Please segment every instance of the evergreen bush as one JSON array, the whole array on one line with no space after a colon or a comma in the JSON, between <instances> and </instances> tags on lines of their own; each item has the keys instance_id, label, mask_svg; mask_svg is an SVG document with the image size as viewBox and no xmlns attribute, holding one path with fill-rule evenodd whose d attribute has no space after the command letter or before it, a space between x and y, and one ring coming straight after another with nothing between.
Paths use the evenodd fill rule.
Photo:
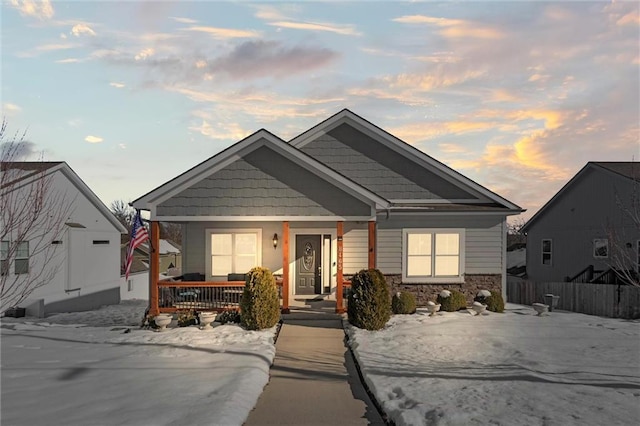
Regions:
<instances>
[{"instance_id":1,"label":"evergreen bush","mask_svg":"<svg viewBox=\"0 0 640 426\"><path fill-rule=\"evenodd\" d=\"M438 295L437 299L437 303L441 305L441 311L454 312L467 307L466 297L462 293L456 290L450 290L450 296L444 298L442 294Z\"/></svg>"},{"instance_id":2,"label":"evergreen bush","mask_svg":"<svg viewBox=\"0 0 640 426\"><path fill-rule=\"evenodd\" d=\"M279 321L280 315L280 310L278 294L275 279L269 269L261 267L255 267L247 274L245 287L242 296L240 304L241 314L241 322L242 326L249 330L259 330L273 327Z\"/></svg>"},{"instance_id":3,"label":"evergreen bush","mask_svg":"<svg viewBox=\"0 0 640 426\"><path fill-rule=\"evenodd\" d=\"M414 314L416 311L416 297L411 293L403 291L397 293L393 296L391 305L393 314Z\"/></svg>"},{"instance_id":4,"label":"evergreen bush","mask_svg":"<svg viewBox=\"0 0 640 426\"><path fill-rule=\"evenodd\" d=\"M371 269L367 270L362 270L352 277L351 293L349 293L347 311L349 322L356 327L368 330L379 330L387 323L391 316L391 307L389 291L384 275L378 269Z\"/></svg>"},{"instance_id":5,"label":"evergreen bush","mask_svg":"<svg viewBox=\"0 0 640 426\"><path fill-rule=\"evenodd\" d=\"M504 307L505 303L503 298L501 292L491 291L490 296L486 296L479 293L474 300L486 305L487 305L487 310L494 312L500 313L504 312Z\"/></svg>"}]
</instances>

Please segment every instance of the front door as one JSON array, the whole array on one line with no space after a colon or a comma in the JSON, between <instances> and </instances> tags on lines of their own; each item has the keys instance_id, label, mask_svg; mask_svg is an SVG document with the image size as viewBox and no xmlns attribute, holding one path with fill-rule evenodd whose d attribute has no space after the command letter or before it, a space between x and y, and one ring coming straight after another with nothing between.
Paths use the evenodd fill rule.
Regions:
<instances>
[{"instance_id":1,"label":"front door","mask_svg":"<svg viewBox=\"0 0 640 426\"><path fill-rule=\"evenodd\" d=\"M306 295L321 294L321 287L322 283L320 273L322 256L321 253L321 235L296 235L296 260L295 295Z\"/></svg>"}]
</instances>

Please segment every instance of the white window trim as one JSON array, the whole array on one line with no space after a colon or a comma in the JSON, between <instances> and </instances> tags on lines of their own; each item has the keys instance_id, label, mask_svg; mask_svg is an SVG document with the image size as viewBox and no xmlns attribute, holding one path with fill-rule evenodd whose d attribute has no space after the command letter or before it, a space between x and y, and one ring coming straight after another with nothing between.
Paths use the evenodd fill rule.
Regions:
<instances>
[{"instance_id":1,"label":"white window trim","mask_svg":"<svg viewBox=\"0 0 640 426\"><path fill-rule=\"evenodd\" d=\"M592 254L594 259L608 259L609 257L609 253L610 249L609 240L608 238L594 238L592 244ZM605 241L606 243L606 247L607 255L605 256L600 256L596 255L596 241Z\"/></svg>"},{"instance_id":2,"label":"white window trim","mask_svg":"<svg viewBox=\"0 0 640 426\"><path fill-rule=\"evenodd\" d=\"M215 276L211 275L212 267L212 259L211 235L216 234L234 234L243 233L247 234L252 233L257 234L257 265L262 265L262 228L234 228L232 229L222 228L205 229L205 240L206 245L205 256L205 276L207 280L212 280L216 277L224 278L226 282L226 276Z\"/></svg>"},{"instance_id":3,"label":"white window trim","mask_svg":"<svg viewBox=\"0 0 640 426\"><path fill-rule=\"evenodd\" d=\"M544 266L552 266L553 264L553 239L549 238L544 238L542 239L541 240L541 247L540 245L541 253L541 265ZM550 244L550 250L551 251L547 252L544 251L544 242L549 240ZM544 254L549 253L549 262L548 264L544 263Z\"/></svg>"},{"instance_id":4,"label":"white window trim","mask_svg":"<svg viewBox=\"0 0 640 426\"><path fill-rule=\"evenodd\" d=\"M14 257L14 275L28 275L31 271L31 260L30 262L31 254L31 249L29 241L22 241L17 244L16 253ZM19 257L18 253L20 244L27 244L27 257ZM26 260L27 264L27 271L18 273L17 270L18 261L23 261Z\"/></svg>"},{"instance_id":5,"label":"white window trim","mask_svg":"<svg viewBox=\"0 0 640 426\"><path fill-rule=\"evenodd\" d=\"M466 233L464 228L404 228L402 231L402 248L401 252L402 258L402 283L464 283L465 267L466 267L465 260ZM416 277L407 277L407 243L408 239L407 235L411 233L422 234L427 233L434 234L450 234L454 233L459 235L459 276L436 277L432 276ZM432 266L435 258L435 252L431 254L433 259ZM432 267L432 272L436 270Z\"/></svg>"}]
</instances>

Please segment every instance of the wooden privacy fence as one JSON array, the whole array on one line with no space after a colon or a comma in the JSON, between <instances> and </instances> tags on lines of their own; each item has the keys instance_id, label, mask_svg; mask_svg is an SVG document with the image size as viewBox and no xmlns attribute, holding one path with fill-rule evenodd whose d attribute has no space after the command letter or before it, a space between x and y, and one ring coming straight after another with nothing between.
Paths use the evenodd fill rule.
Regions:
<instances>
[{"instance_id":1,"label":"wooden privacy fence","mask_svg":"<svg viewBox=\"0 0 640 426\"><path fill-rule=\"evenodd\" d=\"M622 285L567 282L543 282L521 281L507 281L507 298L509 302L527 305L535 303L544 303L544 295L551 293L560 297L556 309L607 317L633 319L640 318L640 287Z\"/></svg>"}]
</instances>

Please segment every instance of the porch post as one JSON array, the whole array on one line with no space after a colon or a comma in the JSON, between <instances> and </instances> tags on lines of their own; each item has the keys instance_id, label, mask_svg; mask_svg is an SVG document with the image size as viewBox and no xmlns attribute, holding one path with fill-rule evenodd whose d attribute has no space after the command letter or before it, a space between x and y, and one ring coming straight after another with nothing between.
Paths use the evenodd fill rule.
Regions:
<instances>
[{"instance_id":1,"label":"porch post","mask_svg":"<svg viewBox=\"0 0 640 426\"><path fill-rule=\"evenodd\" d=\"M338 220L337 225L337 264L336 285L337 283L336 292L336 313L344 313L345 311L343 304L343 222Z\"/></svg>"},{"instance_id":2,"label":"porch post","mask_svg":"<svg viewBox=\"0 0 640 426\"><path fill-rule=\"evenodd\" d=\"M282 278L283 276L282 295L282 307L281 312L285 314L290 313L289 304L289 222L284 220L282 230L282 239L283 271Z\"/></svg>"},{"instance_id":3,"label":"porch post","mask_svg":"<svg viewBox=\"0 0 640 426\"><path fill-rule=\"evenodd\" d=\"M369 221L368 224L368 268L371 269L376 268L376 221Z\"/></svg>"},{"instance_id":4,"label":"porch post","mask_svg":"<svg viewBox=\"0 0 640 426\"><path fill-rule=\"evenodd\" d=\"M149 244L150 244L151 257L149 273L150 291L150 315L157 315L159 311L158 284L159 278L159 225L157 221L151 221L151 232Z\"/></svg>"}]
</instances>

